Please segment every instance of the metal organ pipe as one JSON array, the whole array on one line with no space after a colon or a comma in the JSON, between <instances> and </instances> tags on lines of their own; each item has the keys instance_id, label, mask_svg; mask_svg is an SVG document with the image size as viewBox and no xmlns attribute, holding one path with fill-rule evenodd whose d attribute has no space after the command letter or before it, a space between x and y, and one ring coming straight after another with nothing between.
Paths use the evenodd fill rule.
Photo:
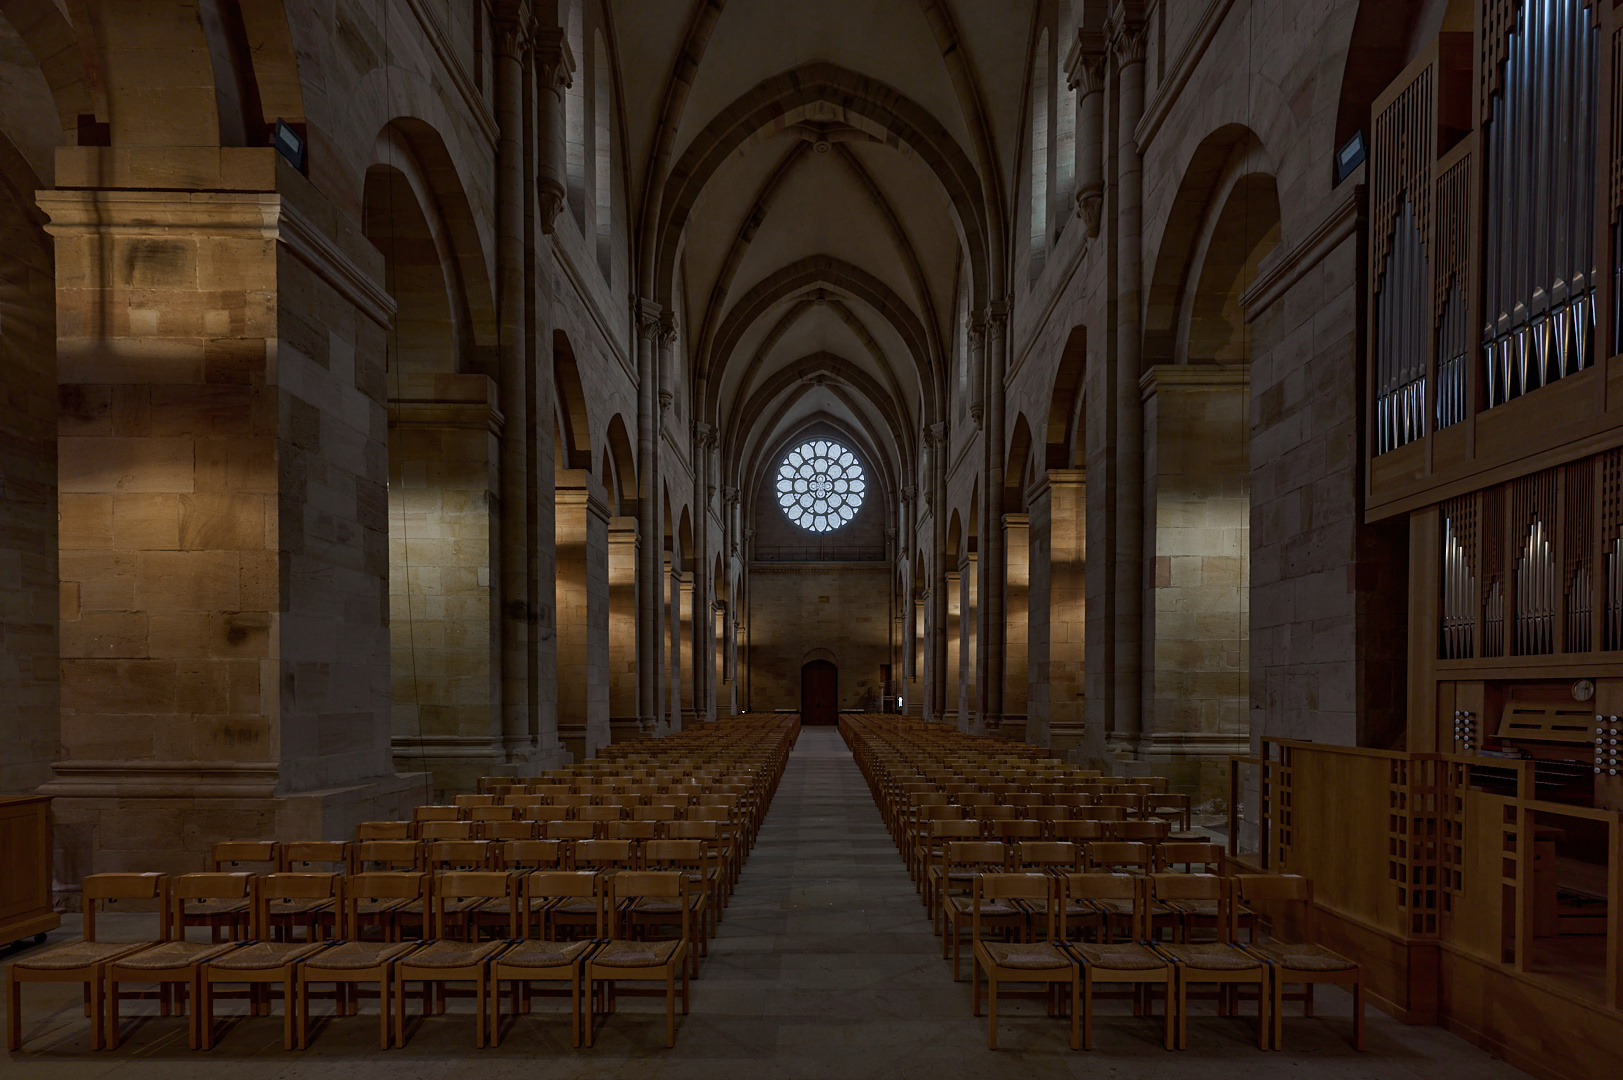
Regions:
<instances>
[{"instance_id":1,"label":"metal organ pipe","mask_svg":"<svg viewBox=\"0 0 1623 1080\"><path fill-rule=\"evenodd\" d=\"M1376 311L1377 388L1376 419L1376 454L1387 452L1425 435L1426 364L1429 323L1428 300L1431 290L1428 259L1409 200L1402 201L1394 223L1392 240L1385 262Z\"/></svg>"},{"instance_id":2,"label":"metal organ pipe","mask_svg":"<svg viewBox=\"0 0 1623 1080\"><path fill-rule=\"evenodd\" d=\"M1489 408L1590 366L1595 319L1593 222L1598 34L1583 11L1588 0L1523 0L1510 35L1501 83L1486 132L1488 179L1484 299L1487 306L1483 348Z\"/></svg>"}]
</instances>

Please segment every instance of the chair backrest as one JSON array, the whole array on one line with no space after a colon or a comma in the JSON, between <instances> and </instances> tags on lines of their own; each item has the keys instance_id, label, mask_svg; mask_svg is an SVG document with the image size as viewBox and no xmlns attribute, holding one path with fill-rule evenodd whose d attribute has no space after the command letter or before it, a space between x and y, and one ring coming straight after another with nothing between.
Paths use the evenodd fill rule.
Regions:
<instances>
[{"instance_id":1,"label":"chair backrest","mask_svg":"<svg viewBox=\"0 0 1623 1080\"><path fill-rule=\"evenodd\" d=\"M1087 872L1063 875L1059 880L1059 898L1061 902L1061 928L1064 929L1064 907L1073 901L1106 900L1128 900L1134 905L1130 936L1137 939L1143 936L1142 925L1144 921L1143 880L1141 876L1117 873Z\"/></svg>"},{"instance_id":2,"label":"chair backrest","mask_svg":"<svg viewBox=\"0 0 1623 1080\"><path fill-rule=\"evenodd\" d=\"M1054 880L1052 876L1040 873L985 873L975 879L972 891L972 916L977 929L974 937L979 938L978 928L982 902L1007 899L1046 900L1051 898L1054 887ZM1049 912L1051 918L1053 905L1049 904Z\"/></svg>"},{"instance_id":3,"label":"chair backrest","mask_svg":"<svg viewBox=\"0 0 1623 1080\"><path fill-rule=\"evenodd\" d=\"M1017 868L1038 867L1065 868L1075 872L1081 869L1081 850L1077 844L1070 842L1044 841L1022 841L1015 846Z\"/></svg>"},{"instance_id":4,"label":"chair backrest","mask_svg":"<svg viewBox=\"0 0 1623 1080\"><path fill-rule=\"evenodd\" d=\"M648 841L643 846L643 864L650 869L669 866L702 867L708 861L704 841L693 839L665 839Z\"/></svg>"},{"instance_id":5,"label":"chair backrest","mask_svg":"<svg viewBox=\"0 0 1623 1080\"><path fill-rule=\"evenodd\" d=\"M681 815L681 808L675 804L667 803L654 803L633 808L633 819L641 821L677 821Z\"/></svg>"},{"instance_id":6,"label":"chair backrest","mask_svg":"<svg viewBox=\"0 0 1623 1080\"><path fill-rule=\"evenodd\" d=\"M971 867L1004 866L1007 862L1008 847L1002 842L989 841L960 841L947 843L943 858L950 866Z\"/></svg>"},{"instance_id":7,"label":"chair backrest","mask_svg":"<svg viewBox=\"0 0 1623 1080\"><path fill-rule=\"evenodd\" d=\"M1112 831L1117 840L1157 843L1166 837L1170 830L1170 823L1160 820L1150 820L1148 821L1121 821L1113 824Z\"/></svg>"},{"instance_id":8,"label":"chair backrest","mask_svg":"<svg viewBox=\"0 0 1623 1080\"><path fill-rule=\"evenodd\" d=\"M231 840L214 843L211 852L211 869L217 872L253 863L268 864L267 869L274 869L278 859L278 845L272 841L255 841Z\"/></svg>"},{"instance_id":9,"label":"chair backrest","mask_svg":"<svg viewBox=\"0 0 1623 1080\"><path fill-rule=\"evenodd\" d=\"M532 794L551 800L561 796L565 796L571 793L567 784L545 783L543 784L532 784L530 789Z\"/></svg>"},{"instance_id":10,"label":"chair backrest","mask_svg":"<svg viewBox=\"0 0 1623 1080\"><path fill-rule=\"evenodd\" d=\"M1179 865L1193 869L1198 866L1204 872L1221 873L1224 860L1224 851L1221 845L1214 843L1190 842L1173 842L1158 844L1154 850L1156 870L1163 871Z\"/></svg>"},{"instance_id":11,"label":"chair backrest","mask_svg":"<svg viewBox=\"0 0 1623 1080\"><path fill-rule=\"evenodd\" d=\"M171 878L169 884L170 916L173 938L184 938L184 903L189 900L241 900L250 898L255 875L247 872L202 872L181 875Z\"/></svg>"},{"instance_id":12,"label":"chair backrest","mask_svg":"<svg viewBox=\"0 0 1623 1080\"><path fill-rule=\"evenodd\" d=\"M461 821L435 820L419 824L419 838L425 842L431 842L474 839L475 823L471 821Z\"/></svg>"},{"instance_id":13,"label":"chair backrest","mask_svg":"<svg viewBox=\"0 0 1623 1080\"><path fill-rule=\"evenodd\" d=\"M688 875L681 871L648 871L626 870L604 879L605 907L613 911L621 900L634 900L644 898L682 898L682 939L691 939L690 913L691 905L688 901L690 886ZM615 937L619 919L610 919L609 924L610 936Z\"/></svg>"},{"instance_id":14,"label":"chair backrest","mask_svg":"<svg viewBox=\"0 0 1623 1080\"><path fill-rule=\"evenodd\" d=\"M733 817L726 807L707 805L693 805L688 808L686 815L689 820L698 820L722 822L728 822Z\"/></svg>"},{"instance_id":15,"label":"chair backrest","mask_svg":"<svg viewBox=\"0 0 1623 1080\"><path fill-rule=\"evenodd\" d=\"M348 844L342 841L296 841L281 843L279 850L278 870L282 872L305 871L313 870L319 865L336 872L342 872L348 865Z\"/></svg>"},{"instance_id":16,"label":"chair backrest","mask_svg":"<svg viewBox=\"0 0 1623 1080\"><path fill-rule=\"evenodd\" d=\"M561 806L532 804L524 807L524 818L531 821L544 822L567 820L570 816L570 808Z\"/></svg>"},{"instance_id":17,"label":"chair backrest","mask_svg":"<svg viewBox=\"0 0 1623 1080\"><path fill-rule=\"evenodd\" d=\"M374 864L383 871L418 870L421 858L421 845L416 840L390 839L389 840L359 841L351 846L349 868L351 874L366 872Z\"/></svg>"},{"instance_id":18,"label":"chair backrest","mask_svg":"<svg viewBox=\"0 0 1623 1080\"><path fill-rule=\"evenodd\" d=\"M434 821L456 821L461 820L461 811L456 805L423 805L415 808L413 814L413 821L418 823Z\"/></svg>"},{"instance_id":19,"label":"chair backrest","mask_svg":"<svg viewBox=\"0 0 1623 1080\"><path fill-rule=\"evenodd\" d=\"M406 840L411 838L412 823L403 821L373 821L358 823L356 830L356 840L360 842L378 840Z\"/></svg>"},{"instance_id":20,"label":"chair backrest","mask_svg":"<svg viewBox=\"0 0 1623 1080\"><path fill-rule=\"evenodd\" d=\"M1122 807L1091 804L1077 809L1073 816L1080 819L1109 822L1119 822L1125 820L1126 812Z\"/></svg>"},{"instance_id":21,"label":"chair backrest","mask_svg":"<svg viewBox=\"0 0 1623 1080\"><path fill-rule=\"evenodd\" d=\"M569 807L575 809L589 806L593 804L592 796L585 794L570 793L553 797L553 805Z\"/></svg>"},{"instance_id":22,"label":"chair backrest","mask_svg":"<svg viewBox=\"0 0 1623 1080\"><path fill-rule=\"evenodd\" d=\"M453 802L455 807L465 809L491 806L497 803L497 796L484 792L483 794L464 794L455 796Z\"/></svg>"},{"instance_id":23,"label":"chair backrest","mask_svg":"<svg viewBox=\"0 0 1623 1080\"><path fill-rule=\"evenodd\" d=\"M593 936L603 938L602 875L592 871L540 870L524 876L522 893L528 909L529 901L560 898L593 898L597 900L597 927ZM526 936L531 928L531 920L521 919Z\"/></svg>"},{"instance_id":24,"label":"chair backrest","mask_svg":"<svg viewBox=\"0 0 1623 1080\"><path fill-rule=\"evenodd\" d=\"M477 838L498 842L519 841L535 838L538 826L534 821L508 821L490 821L478 823Z\"/></svg>"},{"instance_id":25,"label":"chair backrest","mask_svg":"<svg viewBox=\"0 0 1623 1080\"><path fill-rule=\"evenodd\" d=\"M1245 874L1230 878L1232 902L1229 909L1229 940L1237 940L1239 909L1243 905L1269 917L1271 936L1281 936L1281 918L1289 919L1291 934L1303 942L1316 943L1315 909L1311 879L1300 875L1267 874L1261 875Z\"/></svg>"},{"instance_id":26,"label":"chair backrest","mask_svg":"<svg viewBox=\"0 0 1623 1080\"><path fill-rule=\"evenodd\" d=\"M1158 901L1217 901L1221 904L1224 899L1223 879L1214 874L1194 873L1153 873L1146 877L1151 898ZM1226 927L1221 927L1220 932L1226 934Z\"/></svg>"},{"instance_id":27,"label":"chair backrest","mask_svg":"<svg viewBox=\"0 0 1623 1080\"><path fill-rule=\"evenodd\" d=\"M597 823L586 821L563 820L565 821L549 821L542 824L543 837L551 840L574 841L589 841L596 837L598 829Z\"/></svg>"},{"instance_id":28,"label":"chair backrest","mask_svg":"<svg viewBox=\"0 0 1623 1080\"><path fill-rule=\"evenodd\" d=\"M636 858L635 844L631 840L611 839L581 840L574 845L573 854L575 866L602 869L634 868Z\"/></svg>"},{"instance_id":29,"label":"chair backrest","mask_svg":"<svg viewBox=\"0 0 1623 1080\"><path fill-rule=\"evenodd\" d=\"M629 816L628 808L612 805L596 805L578 808L577 819L582 821L603 822L612 822L622 820Z\"/></svg>"},{"instance_id":30,"label":"chair backrest","mask_svg":"<svg viewBox=\"0 0 1623 1080\"><path fill-rule=\"evenodd\" d=\"M522 791L505 795L502 799L502 804L519 808L522 817L523 810L530 807L545 805L546 801L544 796Z\"/></svg>"},{"instance_id":31,"label":"chair backrest","mask_svg":"<svg viewBox=\"0 0 1623 1080\"><path fill-rule=\"evenodd\" d=\"M642 797L622 791L602 798L601 805L625 808L629 810L640 805L642 801Z\"/></svg>"},{"instance_id":32,"label":"chair backrest","mask_svg":"<svg viewBox=\"0 0 1623 1080\"><path fill-rule=\"evenodd\" d=\"M275 914L274 905L278 900L332 900L338 909L342 908L344 875L334 872L279 872L259 877L255 883L256 896L250 933L260 938L272 937L271 917ZM312 938L319 932L320 919L312 924ZM337 928L335 924L331 928L333 936L337 936Z\"/></svg>"},{"instance_id":33,"label":"chair backrest","mask_svg":"<svg viewBox=\"0 0 1623 1080\"><path fill-rule=\"evenodd\" d=\"M1050 834L1054 839L1078 843L1102 840L1105 834L1105 823L1092 820L1060 820L1049 823Z\"/></svg>"},{"instance_id":34,"label":"chair backrest","mask_svg":"<svg viewBox=\"0 0 1623 1080\"><path fill-rule=\"evenodd\" d=\"M425 846L424 857L424 867L432 871L463 870L483 870L490 865L494 845L490 841L470 840L449 840L430 843Z\"/></svg>"},{"instance_id":35,"label":"chair backrest","mask_svg":"<svg viewBox=\"0 0 1623 1080\"><path fill-rule=\"evenodd\" d=\"M505 842L500 846L498 859L503 870L554 868L559 867L564 859L563 843L555 840L524 839Z\"/></svg>"},{"instance_id":36,"label":"chair backrest","mask_svg":"<svg viewBox=\"0 0 1623 1080\"><path fill-rule=\"evenodd\" d=\"M667 836L676 839L696 839L715 842L721 839L719 824L712 821L676 821L668 823Z\"/></svg>"},{"instance_id":37,"label":"chair backrest","mask_svg":"<svg viewBox=\"0 0 1623 1080\"><path fill-rule=\"evenodd\" d=\"M643 842L652 841L660 838L663 823L656 821L633 820L612 822L608 826L608 838L630 840Z\"/></svg>"},{"instance_id":38,"label":"chair backrest","mask_svg":"<svg viewBox=\"0 0 1623 1080\"><path fill-rule=\"evenodd\" d=\"M137 873L106 873L91 875L82 879L83 933L86 941L96 942L95 920L98 910L103 904L121 901L156 901L160 940L169 940L171 928L169 916L169 878L166 874L151 872Z\"/></svg>"},{"instance_id":39,"label":"chair backrest","mask_svg":"<svg viewBox=\"0 0 1623 1080\"><path fill-rule=\"evenodd\" d=\"M1103 869L1112 870L1123 867L1135 868L1140 872L1146 872L1152 867L1149 845L1133 842L1106 841L1087 844L1085 850L1089 867L1094 870Z\"/></svg>"},{"instance_id":40,"label":"chair backrest","mask_svg":"<svg viewBox=\"0 0 1623 1080\"><path fill-rule=\"evenodd\" d=\"M1042 822L1029 819L1012 819L993 822L993 835L1003 840L1034 839L1042 837L1044 827Z\"/></svg>"},{"instance_id":41,"label":"chair backrest","mask_svg":"<svg viewBox=\"0 0 1623 1080\"><path fill-rule=\"evenodd\" d=\"M353 873L346 878L343 885L345 936L353 940L360 939L360 929L358 925L359 909L364 902L371 900L421 900L426 904L428 875L416 871L408 872L387 871Z\"/></svg>"},{"instance_id":42,"label":"chair backrest","mask_svg":"<svg viewBox=\"0 0 1623 1080\"><path fill-rule=\"evenodd\" d=\"M492 822L511 821L516 819L518 815L517 811L514 807L503 805L477 805L468 807L467 820L475 822Z\"/></svg>"},{"instance_id":43,"label":"chair backrest","mask_svg":"<svg viewBox=\"0 0 1623 1080\"><path fill-rule=\"evenodd\" d=\"M503 871L453 871L436 875L433 886L435 936L443 939L447 936L445 923L450 899L507 899L509 903L509 936L513 936L513 923L515 915L512 902L514 898L514 876Z\"/></svg>"},{"instance_id":44,"label":"chair backrest","mask_svg":"<svg viewBox=\"0 0 1623 1080\"><path fill-rule=\"evenodd\" d=\"M929 835L932 840L942 840L949 839L972 840L981 838L982 822L976 818L972 820L937 820L930 823Z\"/></svg>"}]
</instances>

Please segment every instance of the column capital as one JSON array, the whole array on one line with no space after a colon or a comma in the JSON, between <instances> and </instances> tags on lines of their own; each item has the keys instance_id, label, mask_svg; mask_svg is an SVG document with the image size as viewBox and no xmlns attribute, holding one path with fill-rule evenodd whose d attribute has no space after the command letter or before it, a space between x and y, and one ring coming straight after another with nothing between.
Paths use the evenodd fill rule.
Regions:
<instances>
[{"instance_id":1,"label":"column capital","mask_svg":"<svg viewBox=\"0 0 1623 1080\"><path fill-rule=\"evenodd\" d=\"M655 301L633 295L631 299L633 314L639 336L654 338L659 332L663 307Z\"/></svg>"},{"instance_id":2,"label":"column capital","mask_svg":"<svg viewBox=\"0 0 1623 1080\"><path fill-rule=\"evenodd\" d=\"M659 344L662 348L669 349L674 347L677 341L678 325L674 313L670 312L665 312L660 315L657 331Z\"/></svg>"},{"instance_id":3,"label":"column capital","mask_svg":"<svg viewBox=\"0 0 1623 1080\"><path fill-rule=\"evenodd\" d=\"M1116 0L1110 15L1106 32L1113 53L1119 66L1125 67L1144 62L1146 54L1145 20L1142 0Z\"/></svg>"},{"instance_id":4,"label":"column capital","mask_svg":"<svg viewBox=\"0 0 1623 1080\"><path fill-rule=\"evenodd\" d=\"M725 505L730 506L735 505L739 499L739 490L736 486L730 485L724 485L721 490L722 498Z\"/></svg>"},{"instance_id":5,"label":"column capital","mask_svg":"<svg viewBox=\"0 0 1623 1080\"><path fill-rule=\"evenodd\" d=\"M706 450L713 449L717 442L717 436L716 429L707 422L697 420L692 423L692 436L696 446Z\"/></svg>"},{"instance_id":6,"label":"column capital","mask_svg":"<svg viewBox=\"0 0 1623 1080\"><path fill-rule=\"evenodd\" d=\"M498 0L492 18L496 55L512 59L520 58L532 45L536 28L535 20L528 0Z\"/></svg>"},{"instance_id":7,"label":"column capital","mask_svg":"<svg viewBox=\"0 0 1623 1080\"><path fill-rule=\"evenodd\" d=\"M551 91L561 98L563 91L573 85L573 78L577 65L565 33L561 28L535 29L533 36L533 47L537 63L537 89Z\"/></svg>"},{"instance_id":8,"label":"column capital","mask_svg":"<svg viewBox=\"0 0 1623 1080\"><path fill-rule=\"evenodd\" d=\"M1078 28L1065 61L1068 88L1074 91L1081 98L1102 90L1105 63L1108 50L1104 31Z\"/></svg>"},{"instance_id":9,"label":"column capital","mask_svg":"<svg viewBox=\"0 0 1623 1080\"><path fill-rule=\"evenodd\" d=\"M910 504L917 499L918 490L915 485L907 485L902 488L901 495L902 502Z\"/></svg>"},{"instance_id":10,"label":"column capital","mask_svg":"<svg viewBox=\"0 0 1623 1080\"><path fill-rule=\"evenodd\" d=\"M928 446L938 448L946 444L949 427L947 421L941 421L926 426L924 430L924 438Z\"/></svg>"}]
</instances>

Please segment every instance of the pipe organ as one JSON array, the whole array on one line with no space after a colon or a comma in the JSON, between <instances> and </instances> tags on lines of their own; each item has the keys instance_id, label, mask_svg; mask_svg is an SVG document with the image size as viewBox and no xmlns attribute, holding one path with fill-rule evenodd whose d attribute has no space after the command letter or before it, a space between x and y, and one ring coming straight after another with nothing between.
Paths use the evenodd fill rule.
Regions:
<instances>
[{"instance_id":1,"label":"pipe organ","mask_svg":"<svg viewBox=\"0 0 1623 1080\"><path fill-rule=\"evenodd\" d=\"M1487 408L1496 406L1586 368L1591 362L1595 322L1594 213L1596 176L1596 81L1600 7L1585 0L1522 0L1502 44L1503 58L1489 77L1483 131L1486 180L1482 347Z\"/></svg>"},{"instance_id":2,"label":"pipe organ","mask_svg":"<svg viewBox=\"0 0 1623 1080\"><path fill-rule=\"evenodd\" d=\"M1623 260L1623 7L1615 0L1474 0L1475 32L1444 31L1373 103L1365 192L1369 228L1365 286L1364 511L1366 520L1405 527L1409 544L1408 783L1432 793L1465 841L1442 857L1452 877L1438 933L1485 964L1559 966L1607 950L1591 941L1562 954L1542 953L1539 939L1614 934L1620 895L1604 883L1623 878L1623 780L1611 761L1612 718L1623 714ZM1466 886L1471 866L1503 866L1504 828L1514 820L1531 859L1510 900L1499 878ZM1525 928L1513 942L1492 929L1515 924ZM1459 921L1448 913L1466 908L1483 916Z\"/></svg>"}]
</instances>

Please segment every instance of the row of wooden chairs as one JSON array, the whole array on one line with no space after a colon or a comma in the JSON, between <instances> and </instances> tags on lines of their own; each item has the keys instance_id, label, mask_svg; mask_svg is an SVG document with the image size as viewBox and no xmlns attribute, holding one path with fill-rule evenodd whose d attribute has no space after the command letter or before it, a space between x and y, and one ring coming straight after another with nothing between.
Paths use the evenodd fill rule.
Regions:
<instances>
[{"instance_id":1,"label":"row of wooden chairs","mask_svg":"<svg viewBox=\"0 0 1623 1080\"><path fill-rule=\"evenodd\" d=\"M1001 985L1037 983L1047 993L1070 986L1071 1048L1092 1049L1093 1006L1098 984L1130 985L1137 1016L1149 1013L1152 987L1160 986L1164 1003L1164 1043L1167 1049L1187 1047L1188 998L1192 987L1211 986L1218 991L1219 1015L1236 1015L1240 987L1256 987L1258 1049L1282 1049L1285 987L1299 984L1306 1014L1312 1016L1312 986L1325 982L1345 985L1353 995L1353 1046L1364 1049L1362 973L1358 963L1315 944L1292 944L1274 940L1239 944L1233 915L1235 903L1289 910L1289 915L1310 929L1313 911L1311 885L1305 878L1287 875L1154 874L1143 877L1115 874L1072 874L1060 875L993 873L977 878L969 901L974 1015L979 1016L984 975L989 1006L988 1046L996 1049L996 1007ZM1173 905L1188 903L1217 904L1221 912L1216 941L1157 941L1151 932L1152 904ZM1135 928L1127 942L1072 940L1072 929L1106 923L1121 904L1130 905Z\"/></svg>"},{"instance_id":2,"label":"row of wooden chairs","mask_svg":"<svg viewBox=\"0 0 1623 1080\"><path fill-rule=\"evenodd\" d=\"M120 1005L126 983L158 984L162 1016L188 1012L188 1046L209 1050L217 1036L214 1011L219 986L245 985L250 1014L268 1014L272 989L282 991L284 1049L309 1047L311 986L333 984L336 1016L353 1015L360 985L377 985L381 1048L406 1044L406 984L422 983L424 1017L444 1011L444 983L472 982L477 1001L475 1046L498 1043L502 1026L497 992L504 983L513 987L513 1014L529 1013L536 983L568 983L572 1045L592 1044L594 1005L611 1012L618 981L662 981L667 1002L667 1046L673 1045L677 981L686 1015L695 929L705 917L707 897L684 869L618 872L544 871L522 875L503 872L326 874L314 873L199 873L170 878L161 874L101 874L84 879L85 940L20 959L9 967L8 1046L21 1047L21 986L32 981L83 982L94 1049L119 1047ZM185 904L198 899L246 899L253 910L254 937L234 942L197 942L186 939ZM137 943L98 941L95 915L107 905L123 901L156 902L160 926L155 938ZM277 940L281 907L288 902L322 902L340 914L325 934L314 932L303 941ZM412 907L424 935L408 942L386 933L369 940L367 928Z\"/></svg>"}]
</instances>

